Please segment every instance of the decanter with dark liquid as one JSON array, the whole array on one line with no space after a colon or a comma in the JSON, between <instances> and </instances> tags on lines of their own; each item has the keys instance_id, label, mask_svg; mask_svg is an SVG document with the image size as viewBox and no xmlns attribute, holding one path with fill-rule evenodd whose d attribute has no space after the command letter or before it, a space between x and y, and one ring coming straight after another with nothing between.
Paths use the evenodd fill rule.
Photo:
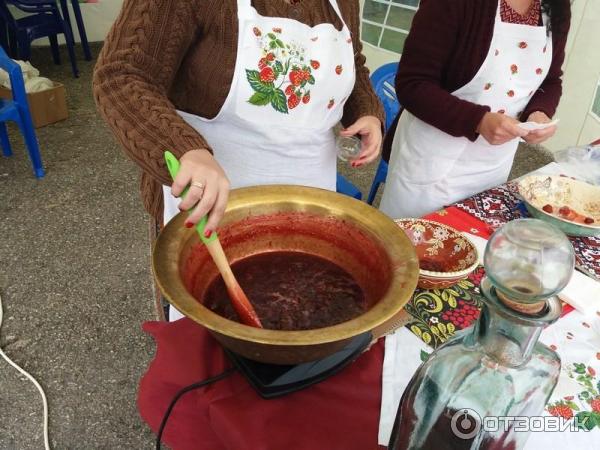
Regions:
<instances>
[{"instance_id":1,"label":"decanter with dark liquid","mask_svg":"<svg viewBox=\"0 0 600 450\"><path fill-rule=\"evenodd\" d=\"M438 348L416 372L403 394L388 449L397 450L515 450L523 448L528 436L526 424L529 417L541 414L556 385L560 371L560 358L555 352L538 341L541 331L560 317L561 305L556 295L567 284L573 271L574 257L570 242L558 229L541 221L528 219L511 222L496 232L489 241L485 256L486 276L480 286L485 301L479 318L472 328L464 330Z\"/></svg>"}]
</instances>

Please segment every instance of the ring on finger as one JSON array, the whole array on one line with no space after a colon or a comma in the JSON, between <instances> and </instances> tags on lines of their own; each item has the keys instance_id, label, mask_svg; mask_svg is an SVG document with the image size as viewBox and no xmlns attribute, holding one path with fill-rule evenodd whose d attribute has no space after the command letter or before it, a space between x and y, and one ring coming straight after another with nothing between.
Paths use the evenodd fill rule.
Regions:
<instances>
[{"instance_id":1,"label":"ring on finger","mask_svg":"<svg viewBox=\"0 0 600 450\"><path fill-rule=\"evenodd\" d=\"M204 183L197 181L193 181L191 184L192 187L195 187L201 190L202 191L204 191L205 187Z\"/></svg>"}]
</instances>

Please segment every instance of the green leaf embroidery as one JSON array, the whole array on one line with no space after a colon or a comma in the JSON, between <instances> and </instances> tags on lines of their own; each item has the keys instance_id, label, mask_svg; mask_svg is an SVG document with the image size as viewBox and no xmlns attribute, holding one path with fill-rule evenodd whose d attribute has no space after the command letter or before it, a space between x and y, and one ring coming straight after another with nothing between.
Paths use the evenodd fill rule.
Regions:
<instances>
[{"instance_id":1,"label":"green leaf embroidery","mask_svg":"<svg viewBox=\"0 0 600 450\"><path fill-rule=\"evenodd\" d=\"M270 101L274 109L280 112L288 114L288 108L285 94L281 89L277 89L273 91L273 95Z\"/></svg>"},{"instance_id":2,"label":"green leaf embroidery","mask_svg":"<svg viewBox=\"0 0 600 450\"><path fill-rule=\"evenodd\" d=\"M577 422L580 428L590 431L591 430L598 425L600 427L600 423L597 423L597 419L594 416L597 414L587 411L583 411L585 412L580 412L576 414Z\"/></svg>"},{"instance_id":3,"label":"green leaf embroidery","mask_svg":"<svg viewBox=\"0 0 600 450\"><path fill-rule=\"evenodd\" d=\"M280 73L284 72L284 68L281 62L280 61L276 61L274 67L276 71Z\"/></svg>"},{"instance_id":4,"label":"green leaf embroidery","mask_svg":"<svg viewBox=\"0 0 600 450\"><path fill-rule=\"evenodd\" d=\"M250 98L248 101L253 105L259 106L263 106L268 105L271 101L271 95L269 94L264 93L260 92L255 92Z\"/></svg>"},{"instance_id":5,"label":"green leaf embroidery","mask_svg":"<svg viewBox=\"0 0 600 450\"><path fill-rule=\"evenodd\" d=\"M275 41L271 41L269 45L269 46L271 49L275 49L277 46L276 42Z\"/></svg>"},{"instance_id":6,"label":"green leaf embroidery","mask_svg":"<svg viewBox=\"0 0 600 450\"><path fill-rule=\"evenodd\" d=\"M247 79L251 86L254 91L266 94L271 94L274 89L273 83L263 83L260 79L260 75L258 71L254 70L250 70L246 69Z\"/></svg>"},{"instance_id":7,"label":"green leaf embroidery","mask_svg":"<svg viewBox=\"0 0 600 450\"><path fill-rule=\"evenodd\" d=\"M270 39L275 40L277 39L277 36L273 33L268 33L267 35Z\"/></svg>"},{"instance_id":8,"label":"green leaf embroidery","mask_svg":"<svg viewBox=\"0 0 600 450\"><path fill-rule=\"evenodd\" d=\"M277 46L281 48L284 48L284 43L280 40L278 39L275 41Z\"/></svg>"},{"instance_id":9,"label":"green leaf embroidery","mask_svg":"<svg viewBox=\"0 0 600 450\"><path fill-rule=\"evenodd\" d=\"M430 355L429 354L423 350L421 350L420 354L420 358L422 362L426 362Z\"/></svg>"},{"instance_id":10,"label":"green leaf embroidery","mask_svg":"<svg viewBox=\"0 0 600 450\"><path fill-rule=\"evenodd\" d=\"M579 411L580 409L574 402L570 401L566 401L565 404L575 411Z\"/></svg>"},{"instance_id":11,"label":"green leaf embroidery","mask_svg":"<svg viewBox=\"0 0 600 450\"><path fill-rule=\"evenodd\" d=\"M579 374L585 374L586 370L586 368L585 364L576 363L574 364L575 370L575 372Z\"/></svg>"},{"instance_id":12,"label":"green leaf embroidery","mask_svg":"<svg viewBox=\"0 0 600 450\"><path fill-rule=\"evenodd\" d=\"M308 78L308 83L312 85L316 84L315 83L315 79L314 76L310 75L309 80Z\"/></svg>"}]
</instances>

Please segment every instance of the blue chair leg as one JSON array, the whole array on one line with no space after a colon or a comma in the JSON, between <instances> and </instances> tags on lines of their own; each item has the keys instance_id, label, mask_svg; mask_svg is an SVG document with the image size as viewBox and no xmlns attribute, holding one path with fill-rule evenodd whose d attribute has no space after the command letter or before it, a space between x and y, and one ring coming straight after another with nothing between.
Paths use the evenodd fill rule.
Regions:
<instances>
[{"instance_id":1,"label":"blue chair leg","mask_svg":"<svg viewBox=\"0 0 600 450\"><path fill-rule=\"evenodd\" d=\"M49 38L52 54L54 64L59 65L61 64L59 47L57 35L50 35Z\"/></svg>"},{"instance_id":2,"label":"blue chair leg","mask_svg":"<svg viewBox=\"0 0 600 450\"><path fill-rule=\"evenodd\" d=\"M0 142L2 147L3 155L7 157L12 156L12 152L8 135L7 127L5 122L0 122Z\"/></svg>"},{"instance_id":3,"label":"blue chair leg","mask_svg":"<svg viewBox=\"0 0 600 450\"><path fill-rule=\"evenodd\" d=\"M73 35L69 26L62 20L62 26L64 33L70 60L74 77L79 77L79 72L77 67L76 58L74 47L74 42Z\"/></svg>"},{"instance_id":4,"label":"blue chair leg","mask_svg":"<svg viewBox=\"0 0 600 450\"><path fill-rule=\"evenodd\" d=\"M30 61L31 57L31 46L29 38L25 33L17 33L17 44L18 48L17 55L18 53L18 58L24 61Z\"/></svg>"},{"instance_id":5,"label":"blue chair leg","mask_svg":"<svg viewBox=\"0 0 600 450\"><path fill-rule=\"evenodd\" d=\"M385 161L381 160L378 166L371 188L368 196L367 203L372 205L375 199L379 187L383 182L384 184L387 177L388 166Z\"/></svg>"},{"instance_id":6,"label":"blue chair leg","mask_svg":"<svg viewBox=\"0 0 600 450\"><path fill-rule=\"evenodd\" d=\"M25 113L21 112L21 119L18 123L24 138L27 149L32 163L34 174L37 178L42 178L45 174L41 158L38 142L32 122L28 112Z\"/></svg>"},{"instance_id":7,"label":"blue chair leg","mask_svg":"<svg viewBox=\"0 0 600 450\"><path fill-rule=\"evenodd\" d=\"M92 56L82 16L80 6L78 1L74 1L72 4L74 14L82 46L84 53L85 58L88 62L92 60Z\"/></svg>"}]
</instances>

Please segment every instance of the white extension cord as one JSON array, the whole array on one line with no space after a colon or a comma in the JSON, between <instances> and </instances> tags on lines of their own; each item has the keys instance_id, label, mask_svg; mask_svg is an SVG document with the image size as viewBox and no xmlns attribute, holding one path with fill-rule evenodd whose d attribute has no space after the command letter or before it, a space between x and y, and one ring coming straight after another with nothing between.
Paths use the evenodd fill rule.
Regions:
<instances>
[{"instance_id":1,"label":"white extension cord","mask_svg":"<svg viewBox=\"0 0 600 450\"><path fill-rule=\"evenodd\" d=\"M48 425L48 406L46 396L41 386L30 374L20 367L9 358L0 347L0 356L6 360L6 361L23 375L29 379L35 386L39 392L42 398L43 404L43 419L44 423L43 425L45 450L50 450L49 440ZM2 300L0 295L0 331L2 325L3 315Z\"/></svg>"}]
</instances>

